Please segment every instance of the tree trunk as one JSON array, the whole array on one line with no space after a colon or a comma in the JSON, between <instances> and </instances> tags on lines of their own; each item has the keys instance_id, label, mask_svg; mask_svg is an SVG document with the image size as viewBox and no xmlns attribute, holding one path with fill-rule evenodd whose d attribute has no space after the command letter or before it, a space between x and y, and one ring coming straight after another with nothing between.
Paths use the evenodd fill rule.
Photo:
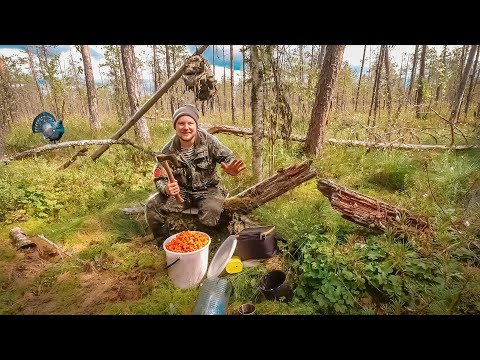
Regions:
<instances>
[{"instance_id":1,"label":"tree trunk","mask_svg":"<svg viewBox=\"0 0 480 360\"><path fill-rule=\"evenodd\" d=\"M222 46L223 64L223 93L224 97L223 106L223 111L226 112L227 110L227 106L226 87L226 70L225 51L225 45Z\"/></svg>"},{"instance_id":2,"label":"tree trunk","mask_svg":"<svg viewBox=\"0 0 480 360\"><path fill-rule=\"evenodd\" d=\"M445 78L446 64L446 60L447 46L445 45L442 51L442 59L443 71L442 76L440 80L436 90L435 101L435 105L438 105L439 100L442 89L442 84Z\"/></svg>"},{"instance_id":3,"label":"tree trunk","mask_svg":"<svg viewBox=\"0 0 480 360\"><path fill-rule=\"evenodd\" d=\"M467 63L463 72L460 84L459 85L457 93L450 117L449 121L454 124L457 123L461 105L465 91L466 85L472 66L473 62L477 49L477 45L472 45L468 57Z\"/></svg>"},{"instance_id":4,"label":"tree trunk","mask_svg":"<svg viewBox=\"0 0 480 360\"><path fill-rule=\"evenodd\" d=\"M0 114L0 159L2 159L5 155L5 142L6 126L4 122L5 121L3 116L4 115Z\"/></svg>"},{"instance_id":5,"label":"tree trunk","mask_svg":"<svg viewBox=\"0 0 480 360\"><path fill-rule=\"evenodd\" d=\"M363 72L364 64L365 61L366 45L364 45L363 55L362 57L362 61L359 78L356 95L354 111L357 111L358 102L359 94Z\"/></svg>"},{"instance_id":6,"label":"tree trunk","mask_svg":"<svg viewBox=\"0 0 480 360\"><path fill-rule=\"evenodd\" d=\"M327 45L323 67L316 88L316 96L308 129L305 150L308 155L313 156L317 156L321 150L324 142L330 108L330 104L334 94L337 80L343 56L345 45Z\"/></svg>"},{"instance_id":7,"label":"tree trunk","mask_svg":"<svg viewBox=\"0 0 480 360\"><path fill-rule=\"evenodd\" d=\"M421 56L419 73L418 80L418 85L415 104L416 108L416 117L417 119L424 118L423 103L424 80L425 67L426 53L427 49L427 45L422 45L422 49Z\"/></svg>"},{"instance_id":8,"label":"tree trunk","mask_svg":"<svg viewBox=\"0 0 480 360\"><path fill-rule=\"evenodd\" d=\"M388 45L384 45L385 53L384 57L385 63L385 77L386 81L387 103L387 123L390 123L391 119L392 105L392 91L391 87L390 70L390 62L389 58Z\"/></svg>"},{"instance_id":9,"label":"tree trunk","mask_svg":"<svg viewBox=\"0 0 480 360\"><path fill-rule=\"evenodd\" d=\"M119 80L118 89L119 93L118 94L119 97L121 110L123 115L121 120L126 122L129 117L129 113L128 104L126 104L128 101L126 94L127 94L126 85L125 74L123 64L121 57L121 47L118 45L116 45L115 48L116 59L118 64L118 69L119 73L118 82Z\"/></svg>"},{"instance_id":10,"label":"tree trunk","mask_svg":"<svg viewBox=\"0 0 480 360\"><path fill-rule=\"evenodd\" d=\"M130 116L132 116L136 113L140 106L139 91L135 57L133 45L121 45L122 62L124 67L126 84L128 97L130 108ZM146 120L142 117L135 123L134 127L135 137L140 144L144 145L150 141L150 135Z\"/></svg>"},{"instance_id":11,"label":"tree trunk","mask_svg":"<svg viewBox=\"0 0 480 360\"><path fill-rule=\"evenodd\" d=\"M415 80L415 76L417 63L419 46L420 45L416 45L415 47L415 51L413 57L413 63L411 72L409 88L408 92L407 97L410 101L411 98L411 94L414 84Z\"/></svg>"},{"instance_id":12,"label":"tree trunk","mask_svg":"<svg viewBox=\"0 0 480 360\"><path fill-rule=\"evenodd\" d=\"M475 78L475 74L477 73L477 69L479 53L479 47L477 46L476 54L472 72L470 77L470 81L467 95L465 105L465 109L464 111L465 115L465 119L467 119L469 106L471 101L472 92L474 91L476 83Z\"/></svg>"},{"instance_id":13,"label":"tree trunk","mask_svg":"<svg viewBox=\"0 0 480 360\"><path fill-rule=\"evenodd\" d=\"M80 87L79 70L77 70L77 65L74 60L72 51L70 48L70 54L71 68L74 74L74 80L75 88L77 92L80 104L81 115L86 118L87 114L84 103L81 89Z\"/></svg>"},{"instance_id":14,"label":"tree trunk","mask_svg":"<svg viewBox=\"0 0 480 360\"><path fill-rule=\"evenodd\" d=\"M245 54L246 48L243 44L242 47L242 75L243 73L242 80L242 105L243 119L245 123L246 111L245 103L246 97L246 80L245 75L246 77L245 64L246 58Z\"/></svg>"},{"instance_id":15,"label":"tree trunk","mask_svg":"<svg viewBox=\"0 0 480 360\"><path fill-rule=\"evenodd\" d=\"M252 129L253 130L252 143L252 165L253 177L256 182L260 181L262 177L262 163L263 153L262 149L263 127L263 69L262 64L259 58L259 46L255 45L250 45L251 63L252 88L251 93Z\"/></svg>"},{"instance_id":16,"label":"tree trunk","mask_svg":"<svg viewBox=\"0 0 480 360\"><path fill-rule=\"evenodd\" d=\"M165 45L166 56L166 60L167 76L169 79L171 76L170 57L169 45ZM173 94L172 96L171 92L169 97L170 103L171 115L173 116L175 109L173 102Z\"/></svg>"},{"instance_id":17,"label":"tree trunk","mask_svg":"<svg viewBox=\"0 0 480 360\"><path fill-rule=\"evenodd\" d=\"M399 208L379 200L366 196L337 184L332 181L322 178L317 181L317 187L320 192L328 198L333 208L341 213L343 218L347 220L366 227L370 229L383 232L388 227L394 228L398 232L403 234L412 232L419 233L429 233L431 229L427 219L417 216L413 216L406 209Z\"/></svg>"},{"instance_id":18,"label":"tree trunk","mask_svg":"<svg viewBox=\"0 0 480 360\"><path fill-rule=\"evenodd\" d=\"M463 73L463 71L465 63L465 56L468 50L468 45L463 45L462 49L460 65L459 70L459 77L461 80Z\"/></svg>"},{"instance_id":19,"label":"tree trunk","mask_svg":"<svg viewBox=\"0 0 480 360\"><path fill-rule=\"evenodd\" d=\"M282 122L280 131L281 133L281 137L285 142L287 146L290 140L292 129L293 115L289 104L286 98L284 89L283 84L281 80L280 67L277 62L279 62L274 60L272 50L271 52L272 46L267 47L269 53L268 56L272 70L272 74L274 79L275 103L274 102L273 110L274 116L281 116ZM275 127L275 133L276 131L276 125Z\"/></svg>"},{"instance_id":20,"label":"tree trunk","mask_svg":"<svg viewBox=\"0 0 480 360\"><path fill-rule=\"evenodd\" d=\"M38 82L38 77L36 72L32 54L31 53L30 48L27 44L26 48L27 56L28 54L30 68L37 90L40 101L41 102L42 110L45 111L45 104L43 94L41 90L40 86Z\"/></svg>"},{"instance_id":21,"label":"tree trunk","mask_svg":"<svg viewBox=\"0 0 480 360\"><path fill-rule=\"evenodd\" d=\"M0 140L0 158L4 157L5 151L5 140L6 142L5 134L7 129L9 125L13 121L15 117L14 102L12 85L10 81L10 76L3 57L0 56L0 133L1 131Z\"/></svg>"},{"instance_id":22,"label":"tree trunk","mask_svg":"<svg viewBox=\"0 0 480 360\"><path fill-rule=\"evenodd\" d=\"M152 73L153 71L154 89L154 93L155 91L156 93L160 86L161 72L158 60L157 51L157 45L153 45L153 66ZM161 103L162 105L162 99L160 99L160 102L156 102L155 107L155 119L156 121L158 117L159 107L162 108Z\"/></svg>"},{"instance_id":23,"label":"tree trunk","mask_svg":"<svg viewBox=\"0 0 480 360\"><path fill-rule=\"evenodd\" d=\"M212 56L213 70L214 78L216 77L215 70L215 45L212 45ZM213 113L215 113L215 96L212 96L211 101L211 108ZM218 99L218 95L217 93L217 97Z\"/></svg>"},{"instance_id":24,"label":"tree trunk","mask_svg":"<svg viewBox=\"0 0 480 360\"><path fill-rule=\"evenodd\" d=\"M234 75L233 56L233 45L230 45L230 62L231 82L231 104L232 118L232 122L235 126L236 123L235 118L235 114L234 95Z\"/></svg>"},{"instance_id":25,"label":"tree trunk","mask_svg":"<svg viewBox=\"0 0 480 360\"><path fill-rule=\"evenodd\" d=\"M382 67L384 52L384 48L381 44L377 60L377 63L375 71L375 77L373 86L372 97L369 113L367 121L367 126L373 125L374 127L376 118L379 101L379 95L380 81L381 77L380 76ZM373 110L373 119L372 123L370 122L371 118L372 112Z\"/></svg>"},{"instance_id":26,"label":"tree trunk","mask_svg":"<svg viewBox=\"0 0 480 360\"><path fill-rule=\"evenodd\" d=\"M317 66L320 72L321 73L324 60L325 56L326 49L326 45L321 45L321 48L318 59Z\"/></svg>"},{"instance_id":27,"label":"tree trunk","mask_svg":"<svg viewBox=\"0 0 480 360\"><path fill-rule=\"evenodd\" d=\"M400 76L400 82L399 86L400 86L399 92L399 96L398 105L394 118L398 120L402 108L405 101L406 102L407 101L406 96L406 82L408 70L408 57L407 57L404 75L403 86L402 83L401 79L402 73L402 68L399 74ZM402 65L403 63L403 55L402 57Z\"/></svg>"},{"instance_id":28,"label":"tree trunk","mask_svg":"<svg viewBox=\"0 0 480 360\"><path fill-rule=\"evenodd\" d=\"M83 60L87 92L89 112L90 118L90 126L92 130L97 130L101 129L101 122L99 118L98 111L98 106L96 92L95 84L89 49L88 45L81 45L81 51Z\"/></svg>"}]
</instances>

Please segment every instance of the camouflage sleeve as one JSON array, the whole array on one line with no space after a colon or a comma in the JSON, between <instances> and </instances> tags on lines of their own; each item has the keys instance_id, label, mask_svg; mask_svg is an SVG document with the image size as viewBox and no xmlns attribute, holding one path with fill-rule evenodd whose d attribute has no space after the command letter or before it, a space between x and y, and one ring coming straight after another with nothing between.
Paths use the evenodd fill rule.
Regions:
<instances>
[{"instance_id":1,"label":"camouflage sleeve","mask_svg":"<svg viewBox=\"0 0 480 360\"><path fill-rule=\"evenodd\" d=\"M212 136L211 135L212 141L212 151L214 160L217 164L223 162L228 163L233 160L235 159L235 157L233 153L229 148L222 144L221 143L216 137Z\"/></svg>"}]
</instances>

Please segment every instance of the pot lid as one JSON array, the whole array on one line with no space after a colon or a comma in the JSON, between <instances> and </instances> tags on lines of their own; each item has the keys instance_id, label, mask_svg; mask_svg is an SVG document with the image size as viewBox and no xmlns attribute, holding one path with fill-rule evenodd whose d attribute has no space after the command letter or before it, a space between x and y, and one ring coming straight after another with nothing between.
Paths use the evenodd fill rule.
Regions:
<instances>
[{"instance_id":1,"label":"pot lid","mask_svg":"<svg viewBox=\"0 0 480 360\"><path fill-rule=\"evenodd\" d=\"M216 252L212 260L207 272L207 278L211 278L218 277L222 273L226 266L228 262L231 258L235 250L237 243L236 235L231 235L226 238Z\"/></svg>"}]
</instances>

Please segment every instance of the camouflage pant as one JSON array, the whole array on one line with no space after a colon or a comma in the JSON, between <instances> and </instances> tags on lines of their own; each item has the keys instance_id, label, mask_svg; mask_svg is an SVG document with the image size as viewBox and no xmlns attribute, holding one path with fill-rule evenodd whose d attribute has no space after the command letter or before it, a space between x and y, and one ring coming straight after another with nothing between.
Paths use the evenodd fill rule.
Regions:
<instances>
[{"instance_id":1,"label":"camouflage pant","mask_svg":"<svg viewBox=\"0 0 480 360\"><path fill-rule=\"evenodd\" d=\"M145 214L147 222L152 231L154 239L159 243L169 236L168 213L176 212L180 212L193 206L198 208L198 217L200 222L207 226L213 226L217 224L222 211L225 198L223 191L218 187L210 187L206 190L202 191L191 192L181 189L181 194L185 202L181 204L177 202L175 197L164 195L159 192L156 193L149 198L145 206Z\"/></svg>"}]
</instances>

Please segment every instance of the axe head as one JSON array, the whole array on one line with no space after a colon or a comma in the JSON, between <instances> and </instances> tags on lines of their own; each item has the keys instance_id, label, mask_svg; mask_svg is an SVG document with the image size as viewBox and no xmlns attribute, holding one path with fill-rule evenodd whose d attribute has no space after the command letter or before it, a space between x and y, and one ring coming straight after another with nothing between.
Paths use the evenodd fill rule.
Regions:
<instances>
[{"instance_id":1,"label":"axe head","mask_svg":"<svg viewBox=\"0 0 480 360\"><path fill-rule=\"evenodd\" d=\"M156 156L156 160L161 163L165 161L171 161L174 165L176 167L180 167L180 164L175 154L159 154L157 155Z\"/></svg>"}]
</instances>

